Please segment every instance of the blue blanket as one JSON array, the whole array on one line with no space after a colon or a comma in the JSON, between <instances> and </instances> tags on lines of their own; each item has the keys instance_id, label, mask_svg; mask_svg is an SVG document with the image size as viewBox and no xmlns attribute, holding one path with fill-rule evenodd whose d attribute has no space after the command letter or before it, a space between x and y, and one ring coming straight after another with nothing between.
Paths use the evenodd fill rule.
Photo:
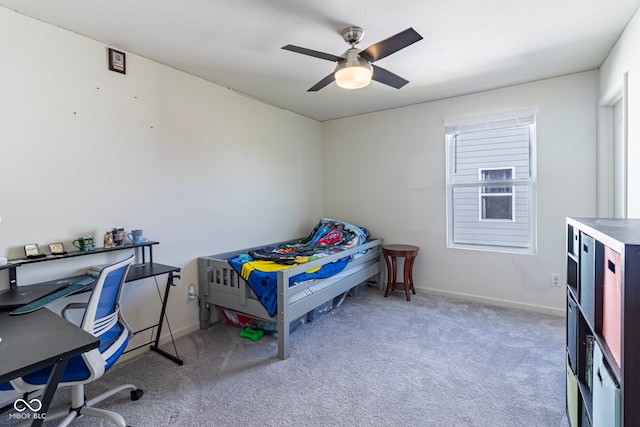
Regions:
<instances>
[{"instance_id":1,"label":"blue blanket","mask_svg":"<svg viewBox=\"0 0 640 427\"><path fill-rule=\"evenodd\" d=\"M240 254L227 260L236 273L245 279L270 316L274 316L277 309L277 271L282 269L291 268L301 264L334 254L357 245L364 244L367 240L367 232L364 228L340 221L329 219L321 219L307 238L281 244L277 247L267 247L245 254ZM335 275L344 269L349 261L347 257L333 263L328 263L316 269L290 277L289 286L308 280L325 278Z\"/></svg>"},{"instance_id":2,"label":"blue blanket","mask_svg":"<svg viewBox=\"0 0 640 427\"><path fill-rule=\"evenodd\" d=\"M264 307L270 316L274 316L277 310L277 272L271 271L261 271L256 268L252 269L246 278L243 274L243 265L255 262L253 258L245 254L241 254L227 260L236 273L245 279ZM289 286L308 280L325 278L336 274L343 270L349 261L348 257L332 263L324 264L320 269L310 272L301 273L291 277L289 281ZM291 265L288 267L293 267L296 265Z\"/></svg>"}]
</instances>

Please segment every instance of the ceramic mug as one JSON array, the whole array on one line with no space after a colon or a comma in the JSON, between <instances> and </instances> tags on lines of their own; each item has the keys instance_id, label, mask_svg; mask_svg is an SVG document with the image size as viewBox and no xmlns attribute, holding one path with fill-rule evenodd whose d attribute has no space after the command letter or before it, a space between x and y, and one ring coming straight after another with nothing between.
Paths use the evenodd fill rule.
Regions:
<instances>
[{"instance_id":1,"label":"ceramic mug","mask_svg":"<svg viewBox=\"0 0 640 427\"><path fill-rule=\"evenodd\" d=\"M143 237L143 230L141 229L136 229L131 231L131 232L127 234L127 238L134 244L140 244L145 243L147 242L147 238Z\"/></svg>"},{"instance_id":2,"label":"ceramic mug","mask_svg":"<svg viewBox=\"0 0 640 427\"><path fill-rule=\"evenodd\" d=\"M114 227L112 231L113 242L114 246L122 246L124 243L125 232L123 227Z\"/></svg>"},{"instance_id":3,"label":"ceramic mug","mask_svg":"<svg viewBox=\"0 0 640 427\"><path fill-rule=\"evenodd\" d=\"M72 242L73 245L81 251L84 252L91 251L95 249L95 244L93 236L83 236Z\"/></svg>"}]
</instances>

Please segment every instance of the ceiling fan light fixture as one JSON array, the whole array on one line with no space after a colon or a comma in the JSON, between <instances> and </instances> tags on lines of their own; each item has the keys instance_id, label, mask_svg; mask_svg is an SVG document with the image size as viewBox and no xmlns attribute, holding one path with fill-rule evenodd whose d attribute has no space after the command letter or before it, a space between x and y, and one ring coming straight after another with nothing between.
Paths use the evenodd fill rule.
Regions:
<instances>
[{"instance_id":1,"label":"ceiling fan light fixture","mask_svg":"<svg viewBox=\"0 0 640 427\"><path fill-rule=\"evenodd\" d=\"M347 89L357 89L365 87L369 85L372 79L373 71L370 63L358 56L358 49L352 48L345 53L346 60L339 62L335 70L334 75L336 83L340 88Z\"/></svg>"},{"instance_id":2,"label":"ceiling fan light fixture","mask_svg":"<svg viewBox=\"0 0 640 427\"><path fill-rule=\"evenodd\" d=\"M372 75L372 70L369 68L357 66L355 67L351 67L339 69L335 73L335 79L338 86L344 89L357 89L365 87L370 84Z\"/></svg>"}]
</instances>

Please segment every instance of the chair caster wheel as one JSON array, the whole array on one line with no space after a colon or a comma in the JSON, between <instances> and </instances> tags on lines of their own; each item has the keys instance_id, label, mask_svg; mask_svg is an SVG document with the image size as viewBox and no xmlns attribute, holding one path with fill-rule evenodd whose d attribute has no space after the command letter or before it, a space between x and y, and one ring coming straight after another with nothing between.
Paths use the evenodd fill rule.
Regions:
<instances>
[{"instance_id":1,"label":"chair caster wheel","mask_svg":"<svg viewBox=\"0 0 640 427\"><path fill-rule=\"evenodd\" d=\"M132 401L137 401L143 394L144 393L142 389L137 389L130 392Z\"/></svg>"}]
</instances>

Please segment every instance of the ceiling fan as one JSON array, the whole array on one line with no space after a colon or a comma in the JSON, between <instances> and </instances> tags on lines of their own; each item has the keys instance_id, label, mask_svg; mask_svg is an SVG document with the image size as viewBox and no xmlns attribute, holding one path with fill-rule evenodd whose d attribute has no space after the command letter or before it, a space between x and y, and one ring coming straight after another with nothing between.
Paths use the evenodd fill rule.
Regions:
<instances>
[{"instance_id":1,"label":"ceiling fan","mask_svg":"<svg viewBox=\"0 0 640 427\"><path fill-rule=\"evenodd\" d=\"M361 51L355 46L363 39L364 31L361 27L353 26L341 30L341 36L351 47L344 52L342 56L338 56L293 45L285 45L282 49L331 61L337 63L335 71L307 90L313 92L318 91L335 80L338 86L345 89L357 89L367 86L372 79L392 87L399 89L409 82L405 79L391 72L372 63L390 55L422 39L421 35L411 27L393 36L379 42Z\"/></svg>"}]
</instances>

